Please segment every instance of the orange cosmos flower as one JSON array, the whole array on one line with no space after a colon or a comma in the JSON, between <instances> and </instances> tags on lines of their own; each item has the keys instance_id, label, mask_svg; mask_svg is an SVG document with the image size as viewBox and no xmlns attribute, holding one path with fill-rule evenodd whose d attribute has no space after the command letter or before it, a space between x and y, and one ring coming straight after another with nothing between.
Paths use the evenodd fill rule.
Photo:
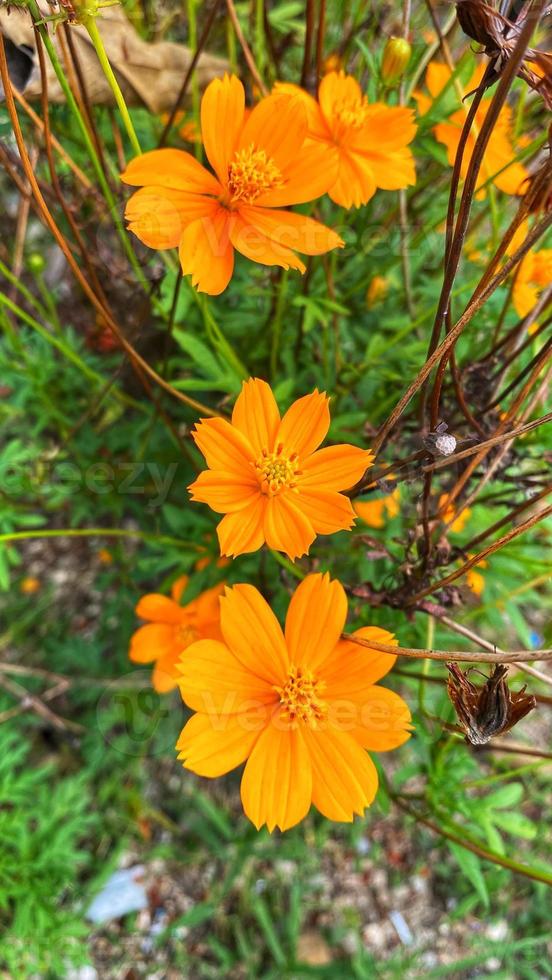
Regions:
<instances>
[{"instance_id":1,"label":"orange cosmos flower","mask_svg":"<svg viewBox=\"0 0 552 980\"><path fill-rule=\"evenodd\" d=\"M252 379L244 383L233 410L231 423L221 418L202 419L191 434L209 466L188 489L192 492L192 500L206 503L215 511L225 515L217 528L222 555L233 556L255 551L265 542L269 547L286 553L291 560L306 554L316 535L351 529L354 523L354 514L350 500L338 492L353 486L362 476L373 460L372 452L346 444L317 449L327 434L330 422L329 399L317 390L295 401L282 418L270 386L262 380Z\"/></svg>"},{"instance_id":2,"label":"orange cosmos flower","mask_svg":"<svg viewBox=\"0 0 552 980\"><path fill-rule=\"evenodd\" d=\"M312 574L299 585L289 605L284 634L271 609L255 587L243 583L227 590L221 601L221 626L224 642L200 641L188 648L181 659L180 693L194 713L182 732L176 747L185 767L204 777L221 776L247 760L241 783L241 796L245 813L256 827L288 829L305 817L312 803L328 819L349 822L373 802L378 786L377 771L366 750L385 751L401 746L409 737L411 717L407 705L396 693L375 684L391 669L397 657L383 654L341 639L347 613L347 601L343 586L326 575ZM364 639L394 645L393 635L378 627L363 627L354 634Z\"/></svg>"},{"instance_id":3,"label":"orange cosmos flower","mask_svg":"<svg viewBox=\"0 0 552 980\"><path fill-rule=\"evenodd\" d=\"M217 640L221 638L220 627L219 598L225 588L222 582L204 592L185 606L180 605L180 600L189 582L188 576L182 576L172 585L171 598L158 594L149 594L142 597L136 607L137 616L150 622L137 630L132 637L128 656L134 663L149 663L155 661L152 677L153 688L159 693L166 693L175 687L179 676L177 662L184 649L199 639L210 639Z\"/></svg>"},{"instance_id":4,"label":"orange cosmos flower","mask_svg":"<svg viewBox=\"0 0 552 980\"><path fill-rule=\"evenodd\" d=\"M354 511L369 527L376 528L381 528L384 526L386 517L389 519L396 517L400 510L399 502L400 494L398 486L392 493L376 499L364 501L362 500L356 500L353 504Z\"/></svg>"},{"instance_id":5,"label":"orange cosmos flower","mask_svg":"<svg viewBox=\"0 0 552 980\"><path fill-rule=\"evenodd\" d=\"M346 208L357 207L368 202L377 189L394 190L416 184L414 158L408 146L416 134L413 110L401 107L389 107L383 103L369 104L355 77L334 71L324 77L319 85L318 101L296 86L288 84L278 84L275 91L293 93L301 98L307 111L311 141L324 145L328 161L337 156L339 167L337 179L329 188L328 193L332 200Z\"/></svg>"},{"instance_id":6,"label":"orange cosmos flower","mask_svg":"<svg viewBox=\"0 0 552 980\"><path fill-rule=\"evenodd\" d=\"M281 208L315 199L326 191L337 175L337 160L329 159L321 145L304 145L307 135L307 114L300 100L285 94L274 94L262 100L246 117L243 85L234 75L210 82L201 101L201 124L203 145L214 174L207 170L189 152L173 149L154 150L132 160L120 179L141 188L128 201L126 213L130 229L149 247L159 249L178 247L183 275L192 275L192 284L204 293L219 294L226 288L233 272L235 249L259 264L306 270L294 250L313 256L343 245L338 235L313 219Z\"/></svg>"},{"instance_id":7,"label":"orange cosmos flower","mask_svg":"<svg viewBox=\"0 0 552 980\"><path fill-rule=\"evenodd\" d=\"M549 286L552 281L552 249L544 249L538 250L531 249L526 254L517 267L513 270L514 282L512 292L513 305L519 317L524 318L532 311L537 303L543 289ZM517 230L507 249L507 255L513 255L528 235L528 222L524 221ZM529 325L529 331L534 332L538 325L538 321Z\"/></svg>"},{"instance_id":8,"label":"orange cosmos flower","mask_svg":"<svg viewBox=\"0 0 552 980\"><path fill-rule=\"evenodd\" d=\"M504 106L500 111L499 116L488 143L477 180L477 190L490 179L501 190L509 194L523 194L523 184L528 175L524 166L514 160L515 152L512 140L512 114L509 106ZM449 165L454 164L462 130L468 110L467 106L461 103L460 93L453 83L449 88L460 108L445 121L432 128L437 140L446 146ZM447 65L432 61L426 71L426 84L431 97L422 92L414 92L420 115L426 114L453 74ZM484 121L491 100L491 96L482 99L464 150L460 177L465 178L475 145L476 139ZM463 98L478 87L485 70L485 65L479 64L461 94ZM457 84L462 85L457 78Z\"/></svg>"},{"instance_id":9,"label":"orange cosmos flower","mask_svg":"<svg viewBox=\"0 0 552 980\"><path fill-rule=\"evenodd\" d=\"M440 496L439 501L439 508L440 516L443 522L450 525L450 531L455 533L463 530L471 514L471 508L467 507L462 510L455 520L456 509L453 503L449 503L449 495L445 493Z\"/></svg>"},{"instance_id":10,"label":"orange cosmos flower","mask_svg":"<svg viewBox=\"0 0 552 980\"><path fill-rule=\"evenodd\" d=\"M466 584L473 594L477 597L481 596L485 587L485 577L479 572L475 570L480 567L484 568L488 567L488 562L483 559L465 573ZM472 555L468 555L468 559L472 557Z\"/></svg>"}]
</instances>

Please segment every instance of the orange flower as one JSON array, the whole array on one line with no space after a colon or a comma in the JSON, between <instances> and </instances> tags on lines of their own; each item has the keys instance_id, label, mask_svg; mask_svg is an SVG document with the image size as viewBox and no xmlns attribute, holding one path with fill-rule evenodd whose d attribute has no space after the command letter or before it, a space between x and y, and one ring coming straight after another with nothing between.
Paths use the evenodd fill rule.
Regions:
<instances>
[{"instance_id":1,"label":"orange flower","mask_svg":"<svg viewBox=\"0 0 552 980\"><path fill-rule=\"evenodd\" d=\"M397 657L377 652L341 639L347 613L347 600L342 585L323 574L307 575L290 601L284 633L269 606L254 586L241 584L227 590L221 601L221 626L224 642L202 641L189 647L181 659L179 684L184 701L195 712L181 733L176 747L185 767L202 776L219 777L247 760L241 783L243 810L258 829L265 823L269 830L291 828L307 815L311 803L328 819L349 822L373 802L378 786L377 771L366 750L385 751L401 746L409 737L411 716L406 703L394 692L375 685L392 667ZM354 634L368 640L395 645L394 635L377 627L363 627Z\"/></svg>"},{"instance_id":2,"label":"orange flower","mask_svg":"<svg viewBox=\"0 0 552 980\"><path fill-rule=\"evenodd\" d=\"M171 598L158 594L149 594L142 597L136 607L136 614L149 622L137 630L131 638L129 657L134 663L148 663L155 661L152 677L153 688L159 693L165 693L175 688L179 676L177 662L184 649L197 640L209 639L216 640L221 639L220 626L219 600L224 588L223 582L204 592L185 606L180 605L180 599L188 584L188 576L182 576L172 585Z\"/></svg>"},{"instance_id":3,"label":"orange flower","mask_svg":"<svg viewBox=\"0 0 552 980\"><path fill-rule=\"evenodd\" d=\"M450 531L455 533L462 531L468 520L471 514L471 508L467 507L462 510L455 520L456 509L453 503L448 504L449 498L449 494L442 494L439 499L439 506L440 516L443 522L450 525Z\"/></svg>"},{"instance_id":4,"label":"orange flower","mask_svg":"<svg viewBox=\"0 0 552 980\"><path fill-rule=\"evenodd\" d=\"M375 499L366 501L358 500L354 502L353 507L355 512L369 527L376 528L384 527L386 515L389 519L396 516L400 512L399 502L400 492L398 486L391 494Z\"/></svg>"},{"instance_id":5,"label":"orange flower","mask_svg":"<svg viewBox=\"0 0 552 980\"><path fill-rule=\"evenodd\" d=\"M500 111L499 117L490 137L477 180L477 190L490 179L501 190L509 194L522 194L522 186L528 175L524 166L514 160L515 152L512 140L512 114L509 106L504 106ZM459 107L446 121L436 125L433 130L437 140L446 146L448 162L453 166L468 108L461 103L461 98L466 96L478 87L486 66L479 64L461 94L456 86L461 84L458 79L449 88ZM430 62L426 74L426 82L431 98L421 92L414 92L420 116L429 111L433 102L442 91L451 78L451 71L445 64ZM476 138L483 124L491 100L491 95L481 101L464 151L460 175L465 178L475 145Z\"/></svg>"},{"instance_id":6,"label":"orange flower","mask_svg":"<svg viewBox=\"0 0 552 980\"><path fill-rule=\"evenodd\" d=\"M221 418L202 419L191 434L209 466L191 486L192 500L206 503L217 513L225 514L217 529L222 555L233 556L255 551L265 542L269 548L285 552L291 560L306 554L316 535L351 529L354 523L354 514L350 500L338 492L352 486L360 479L373 460L372 452L346 444L317 449L327 434L330 422L329 399L317 390L295 401L281 419L270 385L260 379L251 379L244 383L234 407L231 423Z\"/></svg>"},{"instance_id":7,"label":"orange flower","mask_svg":"<svg viewBox=\"0 0 552 980\"><path fill-rule=\"evenodd\" d=\"M465 578L466 584L475 596L480 597L484 590L485 586L485 577L479 572L475 570L480 567L485 569L488 565L488 562L484 559L479 562L466 573ZM472 554L467 556L471 558Z\"/></svg>"},{"instance_id":8,"label":"orange flower","mask_svg":"<svg viewBox=\"0 0 552 980\"><path fill-rule=\"evenodd\" d=\"M401 107L389 107L383 103L369 104L356 79L342 71L334 71L324 76L319 86L318 101L295 85L277 84L275 91L295 94L302 99L307 111L310 137L313 142L324 146L326 159L331 162L336 156L340 164L337 179L330 185L328 193L332 200L346 208L357 207L368 202L377 189L394 190L416 184L414 159L408 145L416 134L413 110Z\"/></svg>"},{"instance_id":9,"label":"orange flower","mask_svg":"<svg viewBox=\"0 0 552 980\"><path fill-rule=\"evenodd\" d=\"M552 249L542 249L538 251L530 249L513 272L514 280L512 295L513 305L519 317L524 318L532 311L537 303L543 289L549 286L552 281ZM528 222L524 220L513 237L507 249L507 255L514 254L528 234ZM538 325L538 321L529 325L529 331L534 332Z\"/></svg>"},{"instance_id":10,"label":"orange flower","mask_svg":"<svg viewBox=\"0 0 552 980\"><path fill-rule=\"evenodd\" d=\"M281 208L314 200L327 190L337 174L337 160L329 159L322 146L304 143L307 137L307 116L300 99L277 93L262 100L245 119L245 93L239 78L226 76L209 83L201 102L202 141L214 174L208 171L189 152L173 149L154 150L134 159L120 178L128 184L142 187L128 201L126 213L130 229L149 247L159 249L178 247L183 275L192 275L192 284L202 292L219 295L226 287L233 273L235 249L258 264L305 270L305 266L292 249L313 256L344 245L336 233L310 218Z\"/></svg>"},{"instance_id":11,"label":"orange flower","mask_svg":"<svg viewBox=\"0 0 552 980\"><path fill-rule=\"evenodd\" d=\"M32 595L38 592L41 588L41 584L40 580L33 576L29 576L23 578L20 583L20 590L22 594L27 595Z\"/></svg>"}]
</instances>

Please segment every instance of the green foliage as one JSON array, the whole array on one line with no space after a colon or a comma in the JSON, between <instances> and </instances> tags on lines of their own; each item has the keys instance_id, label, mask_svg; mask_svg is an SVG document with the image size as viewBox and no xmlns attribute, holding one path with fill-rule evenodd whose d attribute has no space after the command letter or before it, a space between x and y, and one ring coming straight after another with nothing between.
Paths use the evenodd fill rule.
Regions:
<instances>
[{"instance_id":1,"label":"green foliage","mask_svg":"<svg viewBox=\"0 0 552 980\"><path fill-rule=\"evenodd\" d=\"M22 738L22 732L4 725L0 730L0 925L2 936L0 951L0 966L16 979L34 974L63 976L69 965L88 962L88 957L83 943L87 930L78 908L83 870L90 862L90 854L82 846L97 825L98 815L90 810L92 797L84 775L59 778L52 764L32 768L29 747Z\"/></svg>"}]
</instances>

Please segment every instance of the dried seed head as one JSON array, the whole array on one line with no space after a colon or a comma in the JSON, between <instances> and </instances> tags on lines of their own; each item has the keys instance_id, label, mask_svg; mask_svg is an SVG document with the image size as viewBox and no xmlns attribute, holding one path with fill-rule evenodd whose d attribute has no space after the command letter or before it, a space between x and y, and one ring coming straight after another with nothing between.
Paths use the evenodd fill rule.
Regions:
<instances>
[{"instance_id":1,"label":"dried seed head","mask_svg":"<svg viewBox=\"0 0 552 980\"><path fill-rule=\"evenodd\" d=\"M502 51L505 40L503 31L507 22L496 9L481 0L457 0L456 7L458 20L463 31L471 38L484 46L486 53Z\"/></svg>"},{"instance_id":2,"label":"dried seed head","mask_svg":"<svg viewBox=\"0 0 552 980\"><path fill-rule=\"evenodd\" d=\"M440 423L437 427L435 431L428 433L423 440L423 444L426 449L433 454L438 455L448 456L454 453L456 448L457 442L455 437L451 434L447 432L448 427L446 423Z\"/></svg>"},{"instance_id":3,"label":"dried seed head","mask_svg":"<svg viewBox=\"0 0 552 980\"><path fill-rule=\"evenodd\" d=\"M482 687L478 687L472 683L468 676L468 672L464 673L456 663L446 663L449 671L448 692L469 745L484 745L493 737L509 731L515 724L537 706L534 696L525 693L525 686L518 692L509 691L507 680L508 667L500 664L495 665L493 672Z\"/></svg>"}]
</instances>

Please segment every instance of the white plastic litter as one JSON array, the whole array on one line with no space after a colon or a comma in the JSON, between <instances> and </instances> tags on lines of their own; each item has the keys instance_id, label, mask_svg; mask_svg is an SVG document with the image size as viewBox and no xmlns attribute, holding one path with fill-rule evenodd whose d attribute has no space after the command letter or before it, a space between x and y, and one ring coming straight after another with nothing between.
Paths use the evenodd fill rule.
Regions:
<instances>
[{"instance_id":1,"label":"white plastic litter","mask_svg":"<svg viewBox=\"0 0 552 980\"><path fill-rule=\"evenodd\" d=\"M148 907L148 901L145 889L141 881L144 871L143 866L138 865L133 867L115 872L109 879L102 890L94 899L86 913L86 918L96 924L104 923L124 916L132 912L139 911Z\"/></svg>"}]
</instances>

